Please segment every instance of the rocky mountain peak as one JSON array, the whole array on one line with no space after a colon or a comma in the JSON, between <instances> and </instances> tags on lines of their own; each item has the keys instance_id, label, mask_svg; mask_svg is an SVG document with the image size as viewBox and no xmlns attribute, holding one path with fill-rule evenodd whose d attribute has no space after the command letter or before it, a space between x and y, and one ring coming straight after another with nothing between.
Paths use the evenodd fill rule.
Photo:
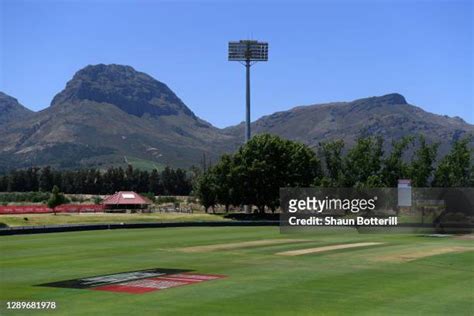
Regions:
<instances>
[{"instance_id":1,"label":"rocky mountain peak","mask_svg":"<svg viewBox=\"0 0 474 316\"><path fill-rule=\"evenodd\" d=\"M0 92L0 113L10 109L19 105L19 103L17 99L6 94L7 93Z\"/></svg>"},{"instance_id":2,"label":"rocky mountain peak","mask_svg":"<svg viewBox=\"0 0 474 316\"><path fill-rule=\"evenodd\" d=\"M108 65L102 64L90 65L78 71L67 84L65 89L55 96L51 104L52 107L59 106L63 104L74 103L85 101L92 101L98 103L106 103L113 104L129 114L141 117L146 114L153 116L176 115L182 113L190 116L195 117L194 113L184 104L168 86L144 73L140 72L129 66L112 64Z\"/></svg>"},{"instance_id":3,"label":"rocky mountain peak","mask_svg":"<svg viewBox=\"0 0 474 316\"><path fill-rule=\"evenodd\" d=\"M400 94L396 93L393 93L381 96L376 96L367 98L359 99L352 102L357 106L361 106L368 105L372 106L395 105L404 105L408 104L404 96Z\"/></svg>"},{"instance_id":4,"label":"rocky mountain peak","mask_svg":"<svg viewBox=\"0 0 474 316\"><path fill-rule=\"evenodd\" d=\"M25 107L19 103L17 99L6 94L0 91L0 124L6 123L29 115L33 113L33 112Z\"/></svg>"}]
</instances>

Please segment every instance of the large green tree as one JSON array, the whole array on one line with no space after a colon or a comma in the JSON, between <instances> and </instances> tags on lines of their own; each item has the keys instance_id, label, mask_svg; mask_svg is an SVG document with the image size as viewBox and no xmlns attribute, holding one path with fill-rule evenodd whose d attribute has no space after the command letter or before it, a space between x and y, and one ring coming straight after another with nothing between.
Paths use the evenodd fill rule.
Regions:
<instances>
[{"instance_id":1,"label":"large green tree","mask_svg":"<svg viewBox=\"0 0 474 316\"><path fill-rule=\"evenodd\" d=\"M409 164L404 160L404 155L409 147L413 143L414 137L403 137L402 139L392 142L391 152L383 159L382 175L384 184L388 187L396 187L399 179L405 178L408 176Z\"/></svg>"},{"instance_id":2,"label":"large green tree","mask_svg":"<svg viewBox=\"0 0 474 316\"><path fill-rule=\"evenodd\" d=\"M235 205L239 205L240 197L240 190L235 184L236 178L236 174L235 165L232 156L228 155L223 155L218 163L209 170L214 176L214 180L216 184L215 189L215 193L217 202L225 206L226 212L229 210L229 206L233 204Z\"/></svg>"},{"instance_id":3,"label":"large green tree","mask_svg":"<svg viewBox=\"0 0 474 316\"><path fill-rule=\"evenodd\" d=\"M217 183L216 182L214 173L210 169L204 173L195 181L193 191L194 195L199 199L199 201L204 208L207 214L209 208L214 207L217 202L216 195L216 187Z\"/></svg>"},{"instance_id":4,"label":"large green tree","mask_svg":"<svg viewBox=\"0 0 474 316\"><path fill-rule=\"evenodd\" d=\"M321 165L314 152L307 146L299 143L285 140L275 135L263 134L255 136L243 146L232 156L225 156L217 165L206 172L199 183L201 188L198 192L205 192L211 195L207 200L212 201L212 196L224 204L246 204L255 205L262 214L266 207L274 211L279 205L279 187L306 187L311 185L316 179L321 177ZM203 183L206 179L215 185Z\"/></svg>"},{"instance_id":5,"label":"large green tree","mask_svg":"<svg viewBox=\"0 0 474 316\"><path fill-rule=\"evenodd\" d=\"M326 187L335 187L343 185L344 181L344 171L343 156L342 152L344 148L344 140L337 140L335 141L327 142L323 142L319 144L319 151L324 161L324 168L325 174L321 179L320 183L315 183L316 185L320 184Z\"/></svg>"},{"instance_id":6,"label":"large green tree","mask_svg":"<svg viewBox=\"0 0 474 316\"><path fill-rule=\"evenodd\" d=\"M459 187L474 186L474 176L473 153L473 148L469 146L472 137L468 137L463 139L455 141L452 145L451 151L440 162L435 171L433 186L440 187Z\"/></svg>"},{"instance_id":7,"label":"large green tree","mask_svg":"<svg viewBox=\"0 0 474 316\"><path fill-rule=\"evenodd\" d=\"M419 136L419 145L412 158L411 163L408 170L408 176L412 182L412 186L417 187L425 187L429 186L429 181L432 176L436 159L438 147L439 145L436 143L432 144L428 144L423 136Z\"/></svg>"},{"instance_id":8,"label":"large green tree","mask_svg":"<svg viewBox=\"0 0 474 316\"><path fill-rule=\"evenodd\" d=\"M359 138L354 147L350 149L344 160L344 168L345 172L344 177L344 185L348 187L379 187L383 186L383 177L381 173L382 169L383 149L383 140L378 137L377 138L370 137L366 138Z\"/></svg>"}]
</instances>

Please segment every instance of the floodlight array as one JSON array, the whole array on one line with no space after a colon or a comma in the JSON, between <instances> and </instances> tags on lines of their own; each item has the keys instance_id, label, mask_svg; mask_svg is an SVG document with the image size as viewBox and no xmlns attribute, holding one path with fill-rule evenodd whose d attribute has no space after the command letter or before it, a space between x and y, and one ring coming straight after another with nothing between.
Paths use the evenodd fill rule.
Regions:
<instances>
[{"instance_id":1,"label":"floodlight array","mask_svg":"<svg viewBox=\"0 0 474 316\"><path fill-rule=\"evenodd\" d=\"M264 42L253 41L247 40L242 40L240 41L234 41L229 43L228 57L229 61L268 61L268 43Z\"/></svg>"}]
</instances>

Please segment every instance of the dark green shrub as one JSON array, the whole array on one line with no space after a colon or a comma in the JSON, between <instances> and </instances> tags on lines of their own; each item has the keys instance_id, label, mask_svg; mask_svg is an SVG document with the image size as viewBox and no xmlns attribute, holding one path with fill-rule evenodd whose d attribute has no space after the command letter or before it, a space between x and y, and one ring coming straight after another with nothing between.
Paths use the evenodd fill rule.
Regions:
<instances>
[{"instance_id":1,"label":"dark green shrub","mask_svg":"<svg viewBox=\"0 0 474 316\"><path fill-rule=\"evenodd\" d=\"M99 204L101 203L103 199L99 196L94 196L93 199L94 204L98 205Z\"/></svg>"},{"instance_id":2,"label":"dark green shrub","mask_svg":"<svg viewBox=\"0 0 474 316\"><path fill-rule=\"evenodd\" d=\"M19 193L4 193L0 194L0 203L17 202L31 202L35 203L46 202L49 198L50 197L50 193L46 192L23 192Z\"/></svg>"}]
</instances>

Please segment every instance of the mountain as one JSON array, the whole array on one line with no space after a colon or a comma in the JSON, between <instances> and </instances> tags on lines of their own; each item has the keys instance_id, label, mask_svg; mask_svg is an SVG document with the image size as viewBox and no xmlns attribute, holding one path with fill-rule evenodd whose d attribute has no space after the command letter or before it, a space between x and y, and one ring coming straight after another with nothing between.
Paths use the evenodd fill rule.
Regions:
<instances>
[{"instance_id":1,"label":"mountain","mask_svg":"<svg viewBox=\"0 0 474 316\"><path fill-rule=\"evenodd\" d=\"M18 100L0 91L0 125L5 125L12 122L16 120L23 119L23 118L31 116L34 112L21 105Z\"/></svg>"},{"instance_id":2,"label":"mountain","mask_svg":"<svg viewBox=\"0 0 474 316\"><path fill-rule=\"evenodd\" d=\"M171 165L178 167L188 167L193 164L198 164L205 152L208 157L215 159L224 151L233 149L232 138L195 115L166 85L128 66L114 65L97 65L86 67L75 74L63 91L56 95L48 108L22 120L17 120L4 128L4 136L0 140L0 165L5 169L47 164L60 168L75 168L87 166L103 167L128 163L147 168Z\"/></svg>"},{"instance_id":3,"label":"mountain","mask_svg":"<svg viewBox=\"0 0 474 316\"><path fill-rule=\"evenodd\" d=\"M217 128L195 115L167 85L129 66L100 64L85 67L76 73L63 90L54 97L49 107L39 112L31 112L19 104L16 99L0 93L0 173L15 168L50 165L56 168L71 168L90 167L105 168L109 166L131 164L140 168L159 168L169 165L176 167L187 167L200 164L203 159L216 161L222 153L234 151L243 142L244 124L221 129ZM445 153L453 140L474 132L474 127L461 119L432 114L410 104L399 94L391 94L383 96L361 99L350 102L341 102L303 106L265 116L252 123L253 133L273 133L286 138L303 142L314 148L323 140L344 139L349 147L359 136L380 135L386 140L386 144L405 135L425 135L430 142L441 142L440 152Z\"/></svg>"},{"instance_id":4,"label":"mountain","mask_svg":"<svg viewBox=\"0 0 474 316\"><path fill-rule=\"evenodd\" d=\"M434 114L427 112L418 107L408 104L402 95L394 93L378 97L372 97L355 100L351 102L339 102L296 107L287 111L277 112L271 115L263 117L252 123L252 133L272 133L285 138L302 142L314 148L318 146L319 142L339 139L343 139L349 148L360 136L381 136L384 140L388 147L392 141L407 135L423 135L430 142L440 142L439 154L445 154L449 149L452 141L474 133L474 126L457 117L453 118ZM235 137L244 134L244 123L236 126L226 128L224 132Z\"/></svg>"},{"instance_id":5,"label":"mountain","mask_svg":"<svg viewBox=\"0 0 474 316\"><path fill-rule=\"evenodd\" d=\"M101 64L99 65L86 67L75 74L72 80L68 82L65 89L54 97L50 107L57 107L65 104L76 103L86 100L92 101L98 103L103 103L112 104L127 113L138 117L142 117L147 114L153 117L168 116L176 116L183 114L193 119L197 119L193 112L163 83L156 80L144 73L136 71L131 66L111 65L105 65ZM206 123L203 125L210 125Z\"/></svg>"}]
</instances>

